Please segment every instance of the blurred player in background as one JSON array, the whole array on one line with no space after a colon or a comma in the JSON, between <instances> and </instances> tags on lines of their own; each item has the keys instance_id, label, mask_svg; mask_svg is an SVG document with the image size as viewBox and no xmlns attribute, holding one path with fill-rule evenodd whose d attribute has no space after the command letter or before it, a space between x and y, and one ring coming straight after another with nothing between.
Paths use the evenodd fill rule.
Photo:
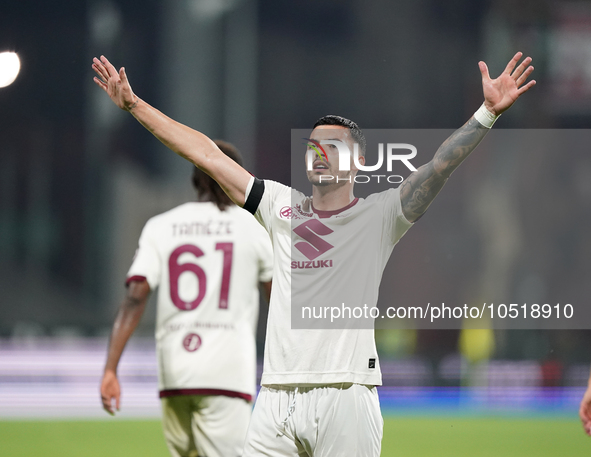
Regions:
<instances>
[{"instance_id":1,"label":"blurred player in background","mask_svg":"<svg viewBox=\"0 0 591 457\"><path fill-rule=\"evenodd\" d=\"M94 60L95 81L121 109L127 110L165 145L214 177L234 202L253 213L272 236L275 262L273 290L268 320L262 388L256 403L246 441L244 456L339 456L379 457L383 425L376 388L381 379L373 329L291 329L291 304L326 305L343 288L351 293L352 303L375 307L383 269L396 243L429 206L451 174L482 140L498 116L536 83L527 79L533 70L529 56L520 63L522 53L517 53L497 79L491 79L485 62L479 62L485 101L478 111L440 146L432 160L411 174L400 187L371 195L366 199L354 198L353 188L356 166L351 156L350 170L340 171L335 141L345 143L352 152L355 143L359 145L359 163L363 165L365 138L356 123L338 116L325 116L316 123L309 140L317 146L327 145L308 171L308 179L312 185L312 198L276 182L257 179L221 154L208 137L167 117L134 94L122 67L119 71L103 56ZM309 269L312 257L316 258L316 269Z\"/></svg>"},{"instance_id":2,"label":"blurred player in background","mask_svg":"<svg viewBox=\"0 0 591 457\"><path fill-rule=\"evenodd\" d=\"M139 322L151 291L158 288L156 335L164 434L171 454L176 457L182 456L233 457L241 455L256 390L256 331L259 303L259 282L269 299L272 270L272 249L268 234L248 213L234 204L214 180L196 167L191 180L198 194L198 202L189 202L149 219L142 232L137 252L127 276L127 294L121 305L112 330L107 360L101 385L101 397L104 409L112 414L119 409L121 392L117 376L117 367L125 345ZM228 142L216 141L215 145L235 163L242 164L240 152Z\"/></svg>"},{"instance_id":3,"label":"blurred player in background","mask_svg":"<svg viewBox=\"0 0 591 457\"><path fill-rule=\"evenodd\" d=\"M587 435L591 436L591 375L588 382L588 386L580 405L579 415L582 422L583 427Z\"/></svg>"}]
</instances>

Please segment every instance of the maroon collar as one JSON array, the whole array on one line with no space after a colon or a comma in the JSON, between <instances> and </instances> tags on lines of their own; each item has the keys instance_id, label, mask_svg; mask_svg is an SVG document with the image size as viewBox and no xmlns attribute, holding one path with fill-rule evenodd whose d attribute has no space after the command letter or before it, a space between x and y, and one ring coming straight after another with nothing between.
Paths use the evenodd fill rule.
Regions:
<instances>
[{"instance_id":1,"label":"maroon collar","mask_svg":"<svg viewBox=\"0 0 591 457\"><path fill-rule=\"evenodd\" d=\"M344 207L336 210L319 210L315 208L314 207L313 203L311 204L313 212L317 214L320 218L327 218L345 211L353 206L358 202L359 198L354 198L354 200Z\"/></svg>"}]
</instances>

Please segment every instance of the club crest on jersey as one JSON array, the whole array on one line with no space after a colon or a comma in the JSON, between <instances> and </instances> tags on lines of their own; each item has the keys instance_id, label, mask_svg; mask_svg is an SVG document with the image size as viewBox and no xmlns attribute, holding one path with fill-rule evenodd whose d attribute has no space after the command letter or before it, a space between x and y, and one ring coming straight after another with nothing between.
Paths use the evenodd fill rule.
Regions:
<instances>
[{"instance_id":1,"label":"club crest on jersey","mask_svg":"<svg viewBox=\"0 0 591 457\"><path fill-rule=\"evenodd\" d=\"M279 213L279 217L283 219L292 219L293 215L293 211L292 207L288 206L284 206L284 207L280 209Z\"/></svg>"},{"instance_id":2,"label":"club crest on jersey","mask_svg":"<svg viewBox=\"0 0 591 457\"><path fill-rule=\"evenodd\" d=\"M198 334L194 333L189 333L191 334L186 335L184 339L183 340L183 348L189 352L194 352L198 350L201 345L202 341L200 336Z\"/></svg>"},{"instance_id":3,"label":"club crest on jersey","mask_svg":"<svg viewBox=\"0 0 591 457\"><path fill-rule=\"evenodd\" d=\"M279 217L283 219L302 219L309 218L313 217L313 213L303 211L300 204L296 204L294 207L286 206L282 207L279 212Z\"/></svg>"}]
</instances>

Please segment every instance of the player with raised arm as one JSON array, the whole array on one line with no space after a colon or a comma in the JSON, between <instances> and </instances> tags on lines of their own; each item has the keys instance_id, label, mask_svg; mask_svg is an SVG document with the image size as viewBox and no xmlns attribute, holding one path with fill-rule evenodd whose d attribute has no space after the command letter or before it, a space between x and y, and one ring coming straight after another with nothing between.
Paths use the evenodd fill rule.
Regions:
<instances>
[{"instance_id":1,"label":"player with raised arm","mask_svg":"<svg viewBox=\"0 0 591 457\"><path fill-rule=\"evenodd\" d=\"M325 147L313 162L308 174L312 187L311 198L280 183L255 178L220 155L206 136L172 120L136 96L132 91L123 68L118 71L103 57L94 60L95 81L120 108L127 110L162 142L216 179L233 200L255 215L272 237L275 258L273 291L268 320L262 388L256 403L246 442L244 456L379 456L383 425L375 386L382 384L373 330L361 328L291 330L291 305L322 304L338 292L346 290L354 302L375 306L383 269L395 245L408 229L426 210L452 173L482 140L498 116L534 85L535 81L525 82L533 70L529 56L520 63L522 53L517 53L498 78L491 80L485 62L479 62L485 101L472 118L441 145L431 161L412 173L400 187L371 195L366 199L355 198L353 189L356 166L352 158L349 171L338 169L339 154L335 148ZM316 123L310 137L311 144L326 145L344 143L353 151L355 142L361 147L359 162L363 166L363 134L354 122L338 116L325 116ZM313 260L328 268L301 269Z\"/></svg>"},{"instance_id":2,"label":"player with raised arm","mask_svg":"<svg viewBox=\"0 0 591 457\"><path fill-rule=\"evenodd\" d=\"M199 201L186 203L150 219L142 231L137 252L127 276L127 294L121 305L111 333L108 355L100 390L104 409L111 414L120 406L120 386L117 377L117 367L125 345L139 322L151 291L158 288L156 335L160 395L163 415L163 429L168 448L174 457L204 456L213 457L239 456L242 450L256 390L256 330L259 302L259 282L269 299L272 270L272 249L268 235L247 212L233 204L215 181L196 167L192 179ZM237 149L228 143L218 140L214 144L235 163L241 164L241 157Z\"/></svg>"}]
</instances>

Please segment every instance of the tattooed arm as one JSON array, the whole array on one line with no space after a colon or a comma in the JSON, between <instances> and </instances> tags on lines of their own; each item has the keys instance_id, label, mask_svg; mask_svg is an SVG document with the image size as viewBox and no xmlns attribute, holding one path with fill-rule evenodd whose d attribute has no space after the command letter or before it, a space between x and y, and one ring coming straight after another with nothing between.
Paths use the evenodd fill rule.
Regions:
<instances>
[{"instance_id":1,"label":"tattooed arm","mask_svg":"<svg viewBox=\"0 0 591 457\"><path fill-rule=\"evenodd\" d=\"M472 117L464 126L455 132L440 146L432 160L415 171L402 183L401 192L402 209L406 218L411 222L418 220L426 210L447 181L450 175L481 141L489 130Z\"/></svg>"},{"instance_id":2,"label":"tattooed arm","mask_svg":"<svg viewBox=\"0 0 591 457\"><path fill-rule=\"evenodd\" d=\"M401 195L402 209L405 216L411 222L418 220L427 209L454 170L461 164L476 147L490 129L482 125L479 121L472 117L466 124L455 132L440 146L432 160L411 174L403 183L401 189ZM529 65L531 58L527 57L515 68L523 53L517 53L509 63L501 75L494 80L490 78L485 62L478 62L482 77L483 91L485 99L484 106L493 116L498 116L509 108L518 98L535 84L534 79L523 85L534 68Z\"/></svg>"}]
</instances>

